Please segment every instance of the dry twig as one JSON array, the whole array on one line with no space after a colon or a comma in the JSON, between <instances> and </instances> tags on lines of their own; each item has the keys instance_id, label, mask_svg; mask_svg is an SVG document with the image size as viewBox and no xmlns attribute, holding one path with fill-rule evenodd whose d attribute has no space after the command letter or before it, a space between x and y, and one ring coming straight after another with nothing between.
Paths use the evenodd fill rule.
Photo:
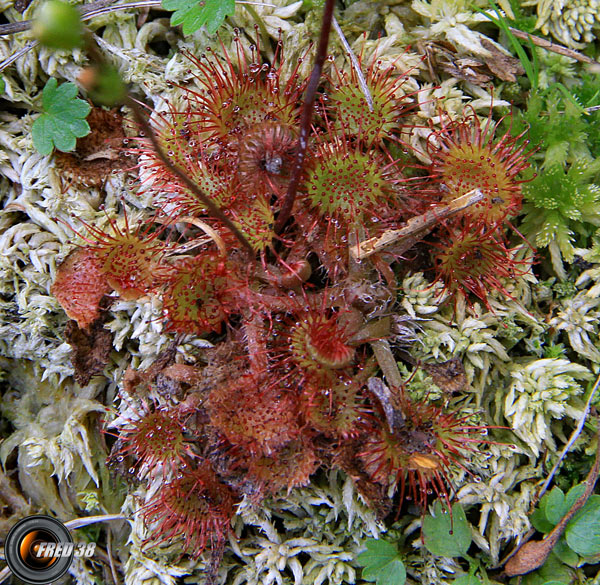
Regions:
<instances>
[{"instance_id":1,"label":"dry twig","mask_svg":"<svg viewBox=\"0 0 600 585\"><path fill-rule=\"evenodd\" d=\"M296 155L288 188L283 200L275 228L275 233L280 233L291 215L296 195L302 176L313 114L314 105L323 67L327 54L328 41L332 22L335 0L326 0L323 16L320 36L313 68L306 89L300 119L300 130Z\"/></svg>"},{"instance_id":2,"label":"dry twig","mask_svg":"<svg viewBox=\"0 0 600 585\"><path fill-rule=\"evenodd\" d=\"M570 509L553 529L543 540L539 541L524 540L521 544L508 558L504 567L505 574L510 577L524 575L541 567L545 562L566 528L567 524L573 517L585 504L592 493L597 480L600 469L600 425L599 423L597 434L598 443L596 453L595 462L585 480L586 487L584 492L575 502Z\"/></svg>"},{"instance_id":3,"label":"dry twig","mask_svg":"<svg viewBox=\"0 0 600 585\"><path fill-rule=\"evenodd\" d=\"M448 205L436 208L421 215L409 219L403 227L398 229L388 230L381 235L364 241L356 246L350 246L350 252L355 260L361 260L381 251L401 240L410 238L410 247L413 242L413 237L422 237L443 219L453 216L480 201L484 198L484 194L478 189L474 189L455 199Z\"/></svg>"},{"instance_id":4,"label":"dry twig","mask_svg":"<svg viewBox=\"0 0 600 585\"><path fill-rule=\"evenodd\" d=\"M522 31L513 27L509 27L509 29L514 36L523 40L531 39L534 44L549 51L566 56L584 63L597 64L598 62L581 53L552 42L546 39Z\"/></svg>"}]
</instances>

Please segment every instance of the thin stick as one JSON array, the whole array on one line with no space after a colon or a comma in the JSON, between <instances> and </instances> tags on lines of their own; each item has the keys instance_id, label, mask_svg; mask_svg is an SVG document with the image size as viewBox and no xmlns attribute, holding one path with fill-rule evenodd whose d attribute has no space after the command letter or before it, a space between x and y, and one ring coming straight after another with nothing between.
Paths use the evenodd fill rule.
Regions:
<instances>
[{"instance_id":1,"label":"thin stick","mask_svg":"<svg viewBox=\"0 0 600 585\"><path fill-rule=\"evenodd\" d=\"M86 517L79 518L63 523L69 529L76 529L96 523L101 522L111 521L118 520L126 520L130 518L126 515L120 514L108 514L106 515L98 515Z\"/></svg>"},{"instance_id":2,"label":"thin stick","mask_svg":"<svg viewBox=\"0 0 600 585\"><path fill-rule=\"evenodd\" d=\"M311 125L316 94L320 80L323 67L327 54L328 41L332 22L335 0L326 0L318 46L313 69L306 90L300 120L300 129L297 153L288 188L283 200L280 212L275 227L275 232L280 233L290 217L303 170Z\"/></svg>"},{"instance_id":3,"label":"thin stick","mask_svg":"<svg viewBox=\"0 0 600 585\"><path fill-rule=\"evenodd\" d=\"M120 585L120 581L119 581L114 561L112 551L112 533L109 525L107 528L107 553L110 569L114 583L114 585Z\"/></svg>"},{"instance_id":4,"label":"thin stick","mask_svg":"<svg viewBox=\"0 0 600 585\"><path fill-rule=\"evenodd\" d=\"M446 206L442 206L410 219L406 223L401 229L388 230L381 235L364 241L356 246L350 246L350 252L355 260L361 260L381 251L399 240L416 235L438 224L440 220L453 216L480 201L484 198L484 194L477 188L453 200Z\"/></svg>"},{"instance_id":5,"label":"thin stick","mask_svg":"<svg viewBox=\"0 0 600 585\"><path fill-rule=\"evenodd\" d=\"M598 62L581 53L552 42L540 37L522 31L513 27L509 27L509 29L514 36L523 40L531 39L534 44L549 51L569 57L579 61L591 64L597 64Z\"/></svg>"},{"instance_id":6,"label":"thin stick","mask_svg":"<svg viewBox=\"0 0 600 585\"><path fill-rule=\"evenodd\" d=\"M359 63L341 28L334 15L332 19L332 24L349 58L357 76L359 85L363 93L370 111L373 112L374 109L372 97Z\"/></svg>"},{"instance_id":7,"label":"thin stick","mask_svg":"<svg viewBox=\"0 0 600 585\"><path fill-rule=\"evenodd\" d=\"M38 41L31 41L19 50L14 53L9 57L0 63L0 72L1 72L21 57L37 46L39 44Z\"/></svg>"},{"instance_id":8,"label":"thin stick","mask_svg":"<svg viewBox=\"0 0 600 585\"><path fill-rule=\"evenodd\" d=\"M165 167L181 181L189 189L195 194L206 207L211 215L221 221L234 235L246 250L251 257L254 259L255 253L251 245L234 223L224 214L218 206L203 193L200 189L177 165L173 164L163 151L153 130L149 123L145 118L137 102L129 96L126 99L126 103L132 110L136 120L152 143L153 148L156 154L161 160Z\"/></svg>"},{"instance_id":9,"label":"thin stick","mask_svg":"<svg viewBox=\"0 0 600 585\"><path fill-rule=\"evenodd\" d=\"M166 253L167 256L174 256L187 253L196 248L204 246L209 243L215 241L209 237L200 237L178 245L173 249Z\"/></svg>"},{"instance_id":10,"label":"thin stick","mask_svg":"<svg viewBox=\"0 0 600 585\"><path fill-rule=\"evenodd\" d=\"M580 435L583 429L590 410L593 399L600 384L600 374L594 384L591 390L581 417L571 436L561 452L556 462L532 503L533 506L539 501L546 491L553 478L569 451ZM600 445L598 447L600 450Z\"/></svg>"},{"instance_id":11,"label":"thin stick","mask_svg":"<svg viewBox=\"0 0 600 585\"><path fill-rule=\"evenodd\" d=\"M227 257L227 252L225 244L221 236L210 226L201 220L197 218L191 217L183 217L175 220L174 224L175 223L185 222L193 225L204 231L204 233L212 239L218 248L222 256Z\"/></svg>"},{"instance_id":12,"label":"thin stick","mask_svg":"<svg viewBox=\"0 0 600 585\"><path fill-rule=\"evenodd\" d=\"M396 360L393 355L389 342L385 339L379 339L370 342L378 364L385 377L388 384L397 389L402 387L403 381Z\"/></svg>"},{"instance_id":13,"label":"thin stick","mask_svg":"<svg viewBox=\"0 0 600 585\"><path fill-rule=\"evenodd\" d=\"M81 19L85 21L97 16L121 10L133 8L162 7L162 0L144 0L116 5L111 5L117 0L99 0L86 6L79 7L81 14ZM0 25L0 36L14 34L28 30L32 25L32 20L27 20L19 22ZM236 4L265 6L270 7L277 7L273 4L243 0L238 0Z\"/></svg>"}]
</instances>

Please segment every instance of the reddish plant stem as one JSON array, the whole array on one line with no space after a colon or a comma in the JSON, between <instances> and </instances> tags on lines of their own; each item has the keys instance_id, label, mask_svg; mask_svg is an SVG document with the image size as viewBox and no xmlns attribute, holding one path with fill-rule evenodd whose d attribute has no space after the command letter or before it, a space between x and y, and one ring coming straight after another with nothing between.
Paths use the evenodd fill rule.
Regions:
<instances>
[{"instance_id":1,"label":"reddish plant stem","mask_svg":"<svg viewBox=\"0 0 600 585\"><path fill-rule=\"evenodd\" d=\"M246 310L244 316L244 331L247 345L250 364L250 369L253 374L259 375L267 371L268 364L267 355L267 343L263 318L257 313L251 314L250 310Z\"/></svg>"},{"instance_id":2,"label":"reddish plant stem","mask_svg":"<svg viewBox=\"0 0 600 585\"><path fill-rule=\"evenodd\" d=\"M296 157L287 191L284 197L275 228L275 233L280 233L290 217L304 166L316 95L324 63L326 59L328 43L332 23L335 0L326 0L324 10L319 40L314 65L306 88L300 121L300 129Z\"/></svg>"},{"instance_id":3,"label":"reddish plant stem","mask_svg":"<svg viewBox=\"0 0 600 585\"><path fill-rule=\"evenodd\" d=\"M180 180L189 189L194 193L206 207L210 215L219 220L229 229L242 245L251 259L255 259L255 252L248 241L237 227L212 200L208 198L198 186L176 165L170 160L161 147L151 125L144 115L138 104L128 92L124 102L132 109L135 119L149 139L156 154L167 169ZM86 31L85 42L87 52L91 60L99 67L107 63L91 33Z\"/></svg>"},{"instance_id":4,"label":"reddish plant stem","mask_svg":"<svg viewBox=\"0 0 600 585\"><path fill-rule=\"evenodd\" d=\"M255 258L255 253L251 245L241 232L213 201L209 199L191 179L176 165L172 163L159 144L155 134L149 123L145 118L140 108L133 98L129 96L126 99L126 104L132 109L135 119L142 128L149 139L156 154L160 159L164 166L174 175L183 182L184 185L194 193L206 207L210 215L218 219L229 229L242 245L248 253L251 258Z\"/></svg>"}]
</instances>

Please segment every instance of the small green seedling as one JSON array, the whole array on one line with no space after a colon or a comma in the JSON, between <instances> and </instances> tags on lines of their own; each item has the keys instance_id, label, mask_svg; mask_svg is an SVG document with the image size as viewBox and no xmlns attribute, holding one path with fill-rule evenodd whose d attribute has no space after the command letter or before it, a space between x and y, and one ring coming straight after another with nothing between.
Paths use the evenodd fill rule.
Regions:
<instances>
[{"instance_id":1,"label":"small green seedling","mask_svg":"<svg viewBox=\"0 0 600 585\"><path fill-rule=\"evenodd\" d=\"M77 98L78 88L72 83L68 82L57 86L56 78L50 78L44 87L42 96L43 112L34 122L32 128L32 135L35 148L43 155L49 155L55 146L59 151L68 152L74 150L76 145L76 138L86 136L90 131L89 125L85 119L92 107L82 99Z\"/></svg>"},{"instance_id":2,"label":"small green seedling","mask_svg":"<svg viewBox=\"0 0 600 585\"><path fill-rule=\"evenodd\" d=\"M0 79L0 93L4 93L5 89L5 82L3 78L1 76Z\"/></svg>"},{"instance_id":3,"label":"small green seedling","mask_svg":"<svg viewBox=\"0 0 600 585\"><path fill-rule=\"evenodd\" d=\"M358 563L363 567L362 574L363 579L367 581L374 581L378 585L404 585L406 578L406 571L403 563L400 557L397 547L393 544L384 540L373 539L369 539L364 542L367 550L359 554L357 558Z\"/></svg>"},{"instance_id":4,"label":"small green seedling","mask_svg":"<svg viewBox=\"0 0 600 585\"><path fill-rule=\"evenodd\" d=\"M166 10L174 12L171 17L171 25L175 26L182 24L183 35L187 35L192 34L202 27L206 25L206 29L209 34L214 34L221 25L227 16L233 14L235 7L235 0L163 0L162 7Z\"/></svg>"}]
</instances>

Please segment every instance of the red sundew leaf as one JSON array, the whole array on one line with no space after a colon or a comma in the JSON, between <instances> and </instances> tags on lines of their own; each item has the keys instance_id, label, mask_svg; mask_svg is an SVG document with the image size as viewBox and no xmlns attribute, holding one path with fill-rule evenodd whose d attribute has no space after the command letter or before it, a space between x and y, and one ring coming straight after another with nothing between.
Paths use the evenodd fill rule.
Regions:
<instances>
[{"instance_id":1,"label":"red sundew leaf","mask_svg":"<svg viewBox=\"0 0 600 585\"><path fill-rule=\"evenodd\" d=\"M79 248L70 253L58 269L56 278L51 288L52 293L70 318L75 320L80 329L85 329L100 317L100 300L112 290L100 268L100 262L91 250Z\"/></svg>"}]
</instances>

